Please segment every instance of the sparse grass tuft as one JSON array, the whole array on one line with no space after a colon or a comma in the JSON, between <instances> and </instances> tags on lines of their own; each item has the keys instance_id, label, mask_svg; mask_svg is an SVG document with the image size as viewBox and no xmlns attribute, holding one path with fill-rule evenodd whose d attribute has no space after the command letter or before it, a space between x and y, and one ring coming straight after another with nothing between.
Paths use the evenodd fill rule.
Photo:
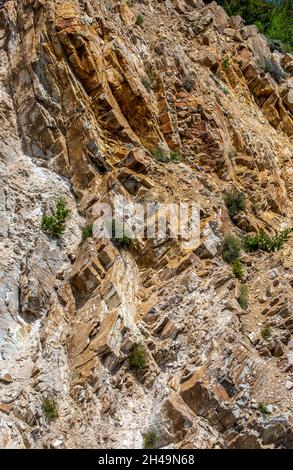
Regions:
<instances>
[{"instance_id":1,"label":"sparse grass tuft","mask_svg":"<svg viewBox=\"0 0 293 470\"><path fill-rule=\"evenodd\" d=\"M153 149L152 153L156 161L160 162L165 163L169 161L168 158L163 150L159 147Z\"/></svg>"},{"instance_id":2,"label":"sparse grass tuft","mask_svg":"<svg viewBox=\"0 0 293 470\"><path fill-rule=\"evenodd\" d=\"M240 212L245 210L246 206L245 196L244 193L234 190L236 191L228 192L225 196L225 203L228 209L231 216L234 217Z\"/></svg>"},{"instance_id":3,"label":"sparse grass tuft","mask_svg":"<svg viewBox=\"0 0 293 470\"><path fill-rule=\"evenodd\" d=\"M144 435L144 448L147 449L152 449L156 448L156 443L158 439L158 438L157 434L153 431L151 431Z\"/></svg>"},{"instance_id":4,"label":"sparse grass tuft","mask_svg":"<svg viewBox=\"0 0 293 470\"><path fill-rule=\"evenodd\" d=\"M58 418L58 414L56 405L53 397L50 397L48 396L43 398L43 411L46 419L49 424L51 422Z\"/></svg>"},{"instance_id":5,"label":"sparse grass tuft","mask_svg":"<svg viewBox=\"0 0 293 470\"><path fill-rule=\"evenodd\" d=\"M226 236L222 244L222 256L225 261L229 263L231 263L239 258L241 246L241 242L240 241L237 237L233 235Z\"/></svg>"},{"instance_id":6,"label":"sparse grass tuft","mask_svg":"<svg viewBox=\"0 0 293 470\"><path fill-rule=\"evenodd\" d=\"M271 414L271 413L268 409L268 405L264 404L265 403L260 403L258 407L258 409L262 414L266 416Z\"/></svg>"},{"instance_id":7,"label":"sparse grass tuft","mask_svg":"<svg viewBox=\"0 0 293 470\"><path fill-rule=\"evenodd\" d=\"M241 284L240 288L240 292L238 300L238 302L240 306L243 310L247 310L249 302L249 291L247 286L243 284Z\"/></svg>"},{"instance_id":8,"label":"sparse grass tuft","mask_svg":"<svg viewBox=\"0 0 293 470\"><path fill-rule=\"evenodd\" d=\"M170 156L172 161L175 162L179 162L183 159L182 158L179 152L175 151L171 151Z\"/></svg>"},{"instance_id":9,"label":"sparse grass tuft","mask_svg":"<svg viewBox=\"0 0 293 470\"><path fill-rule=\"evenodd\" d=\"M271 327L269 325L265 325L262 330L261 333L261 335L264 340L268 340L272 334Z\"/></svg>"},{"instance_id":10,"label":"sparse grass tuft","mask_svg":"<svg viewBox=\"0 0 293 470\"><path fill-rule=\"evenodd\" d=\"M230 66L229 59L228 57L224 57L222 60L222 66L224 70L225 68L225 70L229 68Z\"/></svg>"},{"instance_id":11,"label":"sparse grass tuft","mask_svg":"<svg viewBox=\"0 0 293 470\"><path fill-rule=\"evenodd\" d=\"M145 349L143 345L141 344L135 344L132 349L129 356L129 363L131 368L138 369L142 370L147 368L147 354Z\"/></svg>"},{"instance_id":12,"label":"sparse grass tuft","mask_svg":"<svg viewBox=\"0 0 293 470\"><path fill-rule=\"evenodd\" d=\"M142 14L138 14L136 18L136 25L142 26L143 22L144 22L144 18Z\"/></svg>"},{"instance_id":13,"label":"sparse grass tuft","mask_svg":"<svg viewBox=\"0 0 293 470\"><path fill-rule=\"evenodd\" d=\"M89 225L84 227L82 233L82 237L83 241L90 237L92 237L93 233L92 228L93 226L91 225Z\"/></svg>"},{"instance_id":14,"label":"sparse grass tuft","mask_svg":"<svg viewBox=\"0 0 293 470\"><path fill-rule=\"evenodd\" d=\"M242 264L239 259L236 259L236 260L232 262L232 267L233 273L238 279L242 279L244 275L244 272Z\"/></svg>"}]
</instances>

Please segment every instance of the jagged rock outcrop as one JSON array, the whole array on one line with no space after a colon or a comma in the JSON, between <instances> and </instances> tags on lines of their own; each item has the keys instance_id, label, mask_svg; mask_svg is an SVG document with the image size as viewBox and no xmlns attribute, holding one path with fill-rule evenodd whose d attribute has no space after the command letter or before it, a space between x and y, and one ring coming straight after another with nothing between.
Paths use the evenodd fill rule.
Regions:
<instances>
[{"instance_id":1,"label":"jagged rock outcrop","mask_svg":"<svg viewBox=\"0 0 293 470\"><path fill-rule=\"evenodd\" d=\"M0 448L139 448L143 446L143 435L154 429L158 445L180 448L293 448L292 234L280 252L241 255L251 299L246 311L239 304L240 283L219 253L223 237L233 231L240 236L263 229L272 235L292 224L292 102L292 54L271 53L266 41L255 26L245 25L240 17L230 18L216 2L206 5L200 0L176 0L132 2L108 0L0 0L0 249ZM131 209L135 203L162 203L195 202L200 205L201 237L197 247L188 247L179 239L138 237L129 249L119 246L108 239L90 237L83 241L82 230L88 224L98 230L103 202L118 210L122 196ZM49 237L41 230L41 218L62 196L71 213L60 241ZM235 189L246 194L246 209L232 220L224 203L224 192ZM129 356L135 344L144 344L148 367L138 372L130 367ZM43 408L48 397L54 402L58 416L50 421ZM277 78L262 69L264 63L277 64ZM269 327L270 335L263 335L263 327Z\"/></svg>"}]
</instances>

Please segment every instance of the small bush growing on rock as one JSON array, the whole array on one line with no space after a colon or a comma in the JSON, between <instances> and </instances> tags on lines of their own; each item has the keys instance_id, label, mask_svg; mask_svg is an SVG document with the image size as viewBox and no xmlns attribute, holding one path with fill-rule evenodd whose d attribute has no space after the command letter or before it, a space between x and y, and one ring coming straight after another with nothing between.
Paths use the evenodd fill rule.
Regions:
<instances>
[{"instance_id":1,"label":"small bush growing on rock","mask_svg":"<svg viewBox=\"0 0 293 470\"><path fill-rule=\"evenodd\" d=\"M233 273L237 278L242 279L244 275L244 272L242 264L239 259L236 260L232 262L232 267Z\"/></svg>"},{"instance_id":2,"label":"small bush growing on rock","mask_svg":"<svg viewBox=\"0 0 293 470\"><path fill-rule=\"evenodd\" d=\"M276 63L269 58L264 58L263 61L259 62L258 64L261 69L266 73L269 73L274 79L277 83L279 83L289 75Z\"/></svg>"},{"instance_id":3,"label":"small bush growing on rock","mask_svg":"<svg viewBox=\"0 0 293 470\"><path fill-rule=\"evenodd\" d=\"M84 227L82 233L82 239L85 240L90 237L92 237L93 233L92 229L92 225L88 225Z\"/></svg>"},{"instance_id":4,"label":"small bush growing on rock","mask_svg":"<svg viewBox=\"0 0 293 470\"><path fill-rule=\"evenodd\" d=\"M176 151L171 151L170 156L172 161L175 162L180 162L182 158L181 157L180 153Z\"/></svg>"},{"instance_id":5,"label":"small bush growing on rock","mask_svg":"<svg viewBox=\"0 0 293 470\"><path fill-rule=\"evenodd\" d=\"M225 261L229 263L231 263L239 258L241 245L240 241L237 237L233 235L228 235L224 240L222 244L222 256Z\"/></svg>"},{"instance_id":6,"label":"small bush growing on rock","mask_svg":"<svg viewBox=\"0 0 293 470\"><path fill-rule=\"evenodd\" d=\"M116 231L116 225L115 220L112 221L111 232L111 238L112 242L118 246L123 247L128 247L132 245L133 241L127 234L124 228L124 226L120 231L118 228L117 232L118 232L120 236L118 238Z\"/></svg>"},{"instance_id":7,"label":"small bush growing on rock","mask_svg":"<svg viewBox=\"0 0 293 470\"><path fill-rule=\"evenodd\" d=\"M48 396L43 399L43 409L45 417L48 423L58 418L58 414L56 405L54 399L51 397Z\"/></svg>"},{"instance_id":8,"label":"small bush growing on rock","mask_svg":"<svg viewBox=\"0 0 293 470\"><path fill-rule=\"evenodd\" d=\"M272 333L271 328L269 325L265 325L262 330L261 333L261 335L264 340L268 340Z\"/></svg>"},{"instance_id":9,"label":"small bush growing on rock","mask_svg":"<svg viewBox=\"0 0 293 470\"><path fill-rule=\"evenodd\" d=\"M240 306L243 310L247 310L249 301L249 293L247 285L241 284L240 288L240 292L238 300L238 302Z\"/></svg>"},{"instance_id":10,"label":"small bush growing on rock","mask_svg":"<svg viewBox=\"0 0 293 470\"><path fill-rule=\"evenodd\" d=\"M133 0L127 0L126 2L129 8L130 6L130 8L133 7Z\"/></svg>"},{"instance_id":11,"label":"small bush growing on rock","mask_svg":"<svg viewBox=\"0 0 293 470\"><path fill-rule=\"evenodd\" d=\"M153 149L152 153L156 161L164 163L168 162L168 158L165 154L163 150L159 147L158 147L154 149Z\"/></svg>"},{"instance_id":12,"label":"small bush growing on rock","mask_svg":"<svg viewBox=\"0 0 293 470\"><path fill-rule=\"evenodd\" d=\"M144 20L144 18L142 14L138 14L136 18L136 25L142 26L141 25L143 24Z\"/></svg>"},{"instance_id":13,"label":"small bush growing on rock","mask_svg":"<svg viewBox=\"0 0 293 470\"><path fill-rule=\"evenodd\" d=\"M236 191L228 192L225 196L225 203L228 209L231 216L233 217L237 215L241 211L245 210L246 206L245 195L241 192L234 190Z\"/></svg>"},{"instance_id":14,"label":"small bush growing on rock","mask_svg":"<svg viewBox=\"0 0 293 470\"><path fill-rule=\"evenodd\" d=\"M147 355L144 346L141 344L135 344L132 349L129 356L129 363L131 368L138 369L142 370L147 368Z\"/></svg>"},{"instance_id":15,"label":"small bush growing on rock","mask_svg":"<svg viewBox=\"0 0 293 470\"><path fill-rule=\"evenodd\" d=\"M50 236L59 238L64 233L65 229L65 223L70 214L70 210L67 207L66 203L63 199L59 199L56 204L56 210L53 214L49 216L47 215L43 215L42 220L41 227L42 225L42 230Z\"/></svg>"},{"instance_id":16,"label":"small bush growing on rock","mask_svg":"<svg viewBox=\"0 0 293 470\"><path fill-rule=\"evenodd\" d=\"M222 88L222 92L223 91L225 95L229 95L230 91L229 93L229 89L225 86L223 86Z\"/></svg>"},{"instance_id":17,"label":"small bush growing on rock","mask_svg":"<svg viewBox=\"0 0 293 470\"><path fill-rule=\"evenodd\" d=\"M152 449L156 448L156 443L158 439L158 438L157 434L153 431L151 431L144 435L144 448L147 449Z\"/></svg>"},{"instance_id":18,"label":"small bush growing on rock","mask_svg":"<svg viewBox=\"0 0 293 470\"><path fill-rule=\"evenodd\" d=\"M222 59L222 65L223 69L228 69L230 67L229 58L225 57Z\"/></svg>"},{"instance_id":19,"label":"small bush growing on rock","mask_svg":"<svg viewBox=\"0 0 293 470\"><path fill-rule=\"evenodd\" d=\"M283 230L273 237L270 237L266 232L262 231L253 236L250 235L243 237L242 241L244 249L248 252L253 252L258 250L262 250L268 252L272 252L280 250L288 239L288 235L293 231L293 228L290 228Z\"/></svg>"},{"instance_id":20,"label":"small bush growing on rock","mask_svg":"<svg viewBox=\"0 0 293 470\"><path fill-rule=\"evenodd\" d=\"M268 405L264 404L265 403L261 403L258 405L258 409L263 415L267 415L266 416L271 414L271 413L268 408Z\"/></svg>"}]
</instances>

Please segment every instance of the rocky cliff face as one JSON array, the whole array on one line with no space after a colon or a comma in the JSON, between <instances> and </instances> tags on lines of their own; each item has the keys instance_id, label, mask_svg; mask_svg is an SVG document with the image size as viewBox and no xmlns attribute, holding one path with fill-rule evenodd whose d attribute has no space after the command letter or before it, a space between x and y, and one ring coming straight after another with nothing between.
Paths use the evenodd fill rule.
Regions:
<instances>
[{"instance_id":1,"label":"rocky cliff face","mask_svg":"<svg viewBox=\"0 0 293 470\"><path fill-rule=\"evenodd\" d=\"M293 448L293 397L292 236L279 252L240 255L245 269L243 281L238 280L220 254L221 243L226 234L242 235L263 230L272 235L292 225L293 55L271 53L264 37L252 26L245 26L240 17L229 18L215 2L206 5L200 0L69 0L1 0L0 5L0 221L0 345L0 448L142 448L144 435L155 432L155 446L181 448ZM114 205L118 195L132 202L198 202L201 208L201 239L197 250L189 250L173 238L140 239L129 248L120 247L108 240L90 237L82 242L82 229L98 220L97 206L104 202ZM51 210L61 196L71 211L62 239L49 238L41 229L42 215ZM238 190L246 194L246 209L232 220L224 202L224 191ZM145 349L147 367L138 371L130 366L129 355L136 343ZM238 305L239 291L244 283L251 293L247 310Z\"/></svg>"}]
</instances>

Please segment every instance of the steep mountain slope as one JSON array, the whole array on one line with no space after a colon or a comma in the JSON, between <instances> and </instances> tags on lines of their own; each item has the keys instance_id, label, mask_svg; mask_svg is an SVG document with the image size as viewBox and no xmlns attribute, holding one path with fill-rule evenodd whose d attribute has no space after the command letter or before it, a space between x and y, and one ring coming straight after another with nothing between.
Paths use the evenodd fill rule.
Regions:
<instances>
[{"instance_id":1,"label":"steep mountain slope","mask_svg":"<svg viewBox=\"0 0 293 470\"><path fill-rule=\"evenodd\" d=\"M278 252L241 253L245 273L241 282L221 256L221 244L225 236L234 233L239 237L264 230L272 236L292 225L293 56L271 53L264 37L252 26L245 26L239 17L231 18L214 2L206 6L201 0L130 1L98 0L61 1L55 0L0 0L0 179L0 247L0 448L142 448L145 434L156 433L155 445L179 448L249 448L270 447L293 448L292 234ZM82 228L99 220L100 203L116 204L121 196L131 203L200 203L201 241L194 251L172 237L136 240L131 247L119 247L110 240L90 237L82 241ZM42 214L52 210L59 197L63 197L71 211L62 239L49 238L41 229ZM246 209L232 219L224 202L225 192L236 190L246 194ZM129 358L135 344L143 345L148 365L140 371L129 366ZM244 284L250 291L248 309L241 308L238 300Z\"/></svg>"}]
</instances>

